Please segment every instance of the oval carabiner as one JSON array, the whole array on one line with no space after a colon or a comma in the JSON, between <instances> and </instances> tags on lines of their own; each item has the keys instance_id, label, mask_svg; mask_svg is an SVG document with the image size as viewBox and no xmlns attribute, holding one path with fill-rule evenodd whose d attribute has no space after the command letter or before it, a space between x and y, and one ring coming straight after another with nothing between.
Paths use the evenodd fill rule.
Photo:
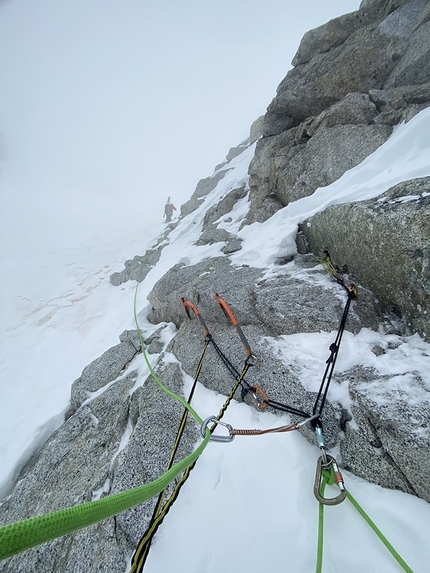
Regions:
<instances>
[{"instance_id":1,"label":"oval carabiner","mask_svg":"<svg viewBox=\"0 0 430 573\"><path fill-rule=\"evenodd\" d=\"M209 423L213 422L214 424L210 431L212 432L214 427L217 425L221 425L227 428L229 432L233 430L233 427L229 424L222 422L215 417L217 416L211 416L206 418L201 426L201 434L204 439L206 430ZM210 441L221 442L230 442L234 439L235 435L231 435L225 436L215 435L211 433Z\"/></svg>"},{"instance_id":2,"label":"oval carabiner","mask_svg":"<svg viewBox=\"0 0 430 573\"><path fill-rule=\"evenodd\" d=\"M323 460L322 456L318 458L314 487L314 494L316 498L321 504L333 506L342 503L346 497L346 489L344 484L342 475L338 467L336 460L330 455L326 454L329 467L323 467ZM327 483L333 483L336 482L340 490L339 495L333 498L328 498L324 497L324 488ZM323 477L323 470L329 470L331 475L328 479Z\"/></svg>"}]
</instances>

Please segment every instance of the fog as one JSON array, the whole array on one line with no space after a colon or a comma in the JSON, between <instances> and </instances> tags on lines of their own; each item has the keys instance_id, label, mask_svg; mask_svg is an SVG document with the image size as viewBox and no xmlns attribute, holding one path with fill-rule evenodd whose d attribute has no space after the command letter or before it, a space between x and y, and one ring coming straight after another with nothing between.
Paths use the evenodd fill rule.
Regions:
<instances>
[{"instance_id":1,"label":"fog","mask_svg":"<svg viewBox=\"0 0 430 573\"><path fill-rule=\"evenodd\" d=\"M154 218L162 218L163 206L169 194L177 207L189 198L200 178L211 175L215 166L223 160L230 147L246 139L251 123L265 111L287 71L304 32L336 16L358 8L360 0L304 0L300 3L282 0L156 0L11 0L0 2L0 180L3 236L23 224L33 226L37 235L38 225L51 225L55 236L67 231L72 241L73 230L61 228L63 213L76 218L76 233L83 237L91 230L112 225L137 225Z\"/></svg>"}]
</instances>

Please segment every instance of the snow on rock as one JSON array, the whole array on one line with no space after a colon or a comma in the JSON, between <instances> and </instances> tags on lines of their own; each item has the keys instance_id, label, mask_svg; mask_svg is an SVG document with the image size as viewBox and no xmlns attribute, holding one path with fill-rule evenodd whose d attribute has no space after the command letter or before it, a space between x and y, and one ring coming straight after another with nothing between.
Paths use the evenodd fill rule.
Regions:
<instances>
[{"instance_id":1,"label":"snow on rock","mask_svg":"<svg viewBox=\"0 0 430 573\"><path fill-rule=\"evenodd\" d=\"M311 414L346 300L346 291L327 275L313 254L298 254L296 244L297 227L330 206L375 199L399 182L429 177L430 110L418 111L427 103L425 91L403 89L404 107L396 104L399 94L389 91L364 97L340 93L335 111L332 99L300 102L324 118L278 117L272 104L269 120L278 137L288 121L305 120L306 126L296 126L299 145L352 109L360 121L380 120L374 131L387 135L403 112L414 119L395 128L390 138L363 161L329 185L315 189L285 206L279 197L267 195L261 207L262 221L249 215L253 199L248 172L251 160L265 143L243 144L199 186L179 220L170 226L153 228L145 239L125 236L112 261L102 249L85 265L75 253L54 253L55 263L44 267L44 280L19 292L17 309L7 315L5 346L2 427L0 447L3 493L0 518L6 522L109 495L152 480L165 470L182 413L181 405L162 392L148 371L133 324L133 296L150 363L167 387L187 398L205 342L199 322L187 319L179 298L186 296L199 307L218 345L239 373L247 356L236 331L217 305L213 292L217 291L230 303L258 360L247 372L245 389L257 385L271 398ZM346 485L416 573L426 573L430 557L425 527L430 518L429 460L430 344L386 317L373 291L363 287L357 276L359 296L351 308L322 419L327 446L343 468ZM209 443L155 538L145 570L151 573L170 571L212 573L221 569L240 573L281 572L287 567L305 573L315 567L318 505L312 493L318 450L313 430L304 425L300 432L238 437L229 444ZM6 560L0 566L5 573L58 571L78 573L98 570L122 573L128 569L133 551L150 520L154 499L116 517ZM366 570L394 573L400 568L348 501L326 510L325 571L357 573ZM218 413L235 380L209 344L192 405L203 419ZM300 419L259 406L255 389L233 399L224 420L240 429L281 426ZM413 0L414 22L409 31L425 48L423 2ZM321 58L328 29L318 31L315 51L304 44L301 65L312 66L312 57ZM200 439L198 426L189 421L178 457L186 456ZM70 274L55 293L49 288L50 269L69 266ZM428 192L397 195L396 207L413 209ZM361 6L371 21L387 18L375 2ZM389 23L411 21L404 6L393 10ZM394 43L417 66L406 40L397 38ZM138 254L122 272L121 263L133 247ZM347 40L329 50L329 59L341 51ZM23 275L14 269L14 284L24 284ZM348 18L352 36L359 24ZM339 268L346 285L351 278ZM131 281L143 279L137 291ZM290 92L284 103L297 96Z\"/></svg>"}]
</instances>

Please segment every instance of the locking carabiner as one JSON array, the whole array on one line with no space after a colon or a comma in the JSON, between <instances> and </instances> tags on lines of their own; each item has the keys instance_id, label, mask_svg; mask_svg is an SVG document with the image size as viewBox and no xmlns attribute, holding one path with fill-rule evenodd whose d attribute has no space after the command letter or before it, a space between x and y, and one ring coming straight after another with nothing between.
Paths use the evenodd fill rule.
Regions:
<instances>
[{"instance_id":1,"label":"locking carabiner","mask_svg":"<svg viewBox=\"0 0 430 573\"><path fill-rule=\"evenodd\" d=\"M314 494L316 498L321 504L333 506L342 503L346 497L346 490L341 472L338 467L336 460L330 455L326 453L327 461L327 465L324 464L323 456L320 456L317 462L317 467L314 486ZM340 490L339 495L333 498L328 498L324 497L324 488L327 483L333 483L336 482ZM330 471L330 477L323 476L323 470Z\"/></svg>"},{"instance_id":2,"label":"locking carabiner","mask_svg":"<svg viewBox=\"0 0 430 573\"><path fill-rule=\"evenodd\" d=\"M235 436L230 434L225 436L211 434L213 430L216 425L221 425L227 428L229 432L233 430L233 427L229 424L219 421L216 416L211 416L206 418L201 426L201 434L203 438L205 438L206 430L209 423L213 422L214 426L210 429L211 433L210 441L221 442L231 442Z\"/></svg>"}]
</instances>

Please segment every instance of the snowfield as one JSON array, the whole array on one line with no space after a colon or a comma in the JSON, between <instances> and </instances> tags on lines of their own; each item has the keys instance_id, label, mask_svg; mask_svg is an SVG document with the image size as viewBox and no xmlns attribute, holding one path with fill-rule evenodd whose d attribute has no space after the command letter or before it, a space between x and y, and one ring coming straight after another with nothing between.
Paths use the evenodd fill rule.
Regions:
<instances>
[{"instance_id":1,"label":"snowfield","mask_svg":"<svg viewBox=\"0 0 430 573\"><path fill-rule=\"evenodd\" d=\"M90 232L71 233L75 220L59 225L37 225L31 217L22 225L22 207L10 200L2 217L2 258L3 280L0 379L2 397L0 423L0 492L5 495L23 464L62 422L69 405L71 385L87 364L116 343L123 329L134 329L133 312L134 282L115 287L108 282L111 273L121 270L123 261L150 248L165 225L151 222L114 226L94 223ZM297 433L237 438L230 444L210 443L156 536L146 566L147 573L213 573L217 572L254 573L309 572L315 570L318 504L312 493L318 450ZM235 265L249 264L275 273L274 262L279 253L294 254L297 223L330 205L376 197L396 183L417 177L430 176L430 107L406 124L398 126L389 140L358 166L331 185L285 207L264 223L255 223L239 231L240 222L247 213L248 198L239 201L232 212L218 224L243 240L243 249L230 257ZM364 329L359 334L345 333L336 368L337 373L359 364L370 365L391 378L387 387L367 387L378 403L394 399L398 392L416 407L430 395L430 344L418 336L398 337ZM429 573L430 549L427 530L430 519L430 504L398 491L387 490L344 472L345 484L415 573ZM139 321L145 337L155 329L145 318L148 308L146 297L159 278L179 261L189 265L220 254L223 244L195 247L206 211L240 183L247 182L247 169L255 149L253 145L229 163L231 169L195 212L184 218L170 234L160 260L138 289ZM397 573L402 570L348 501L325 511L324 573ZM303 380L318 385L333 333L320 333L287 335L265 341L283 361L303 373ZM259 412L234 400L224 419L238 428L262 428L289 423L289 418ZM216 413L226 398L199 385L192 405L202 418ZM348 388L333 382L329 397L348 407ZM427 386L420 390L408 385L407 370L416 369ZM141 355L133 362L142 383L149 373ZM380 357L370 351L374 345L392 349ZM184 373L184 396L188 393L192 380ZM167 325L165 343L174 333L174 326Z\"/></svg>"}]
</instances>

